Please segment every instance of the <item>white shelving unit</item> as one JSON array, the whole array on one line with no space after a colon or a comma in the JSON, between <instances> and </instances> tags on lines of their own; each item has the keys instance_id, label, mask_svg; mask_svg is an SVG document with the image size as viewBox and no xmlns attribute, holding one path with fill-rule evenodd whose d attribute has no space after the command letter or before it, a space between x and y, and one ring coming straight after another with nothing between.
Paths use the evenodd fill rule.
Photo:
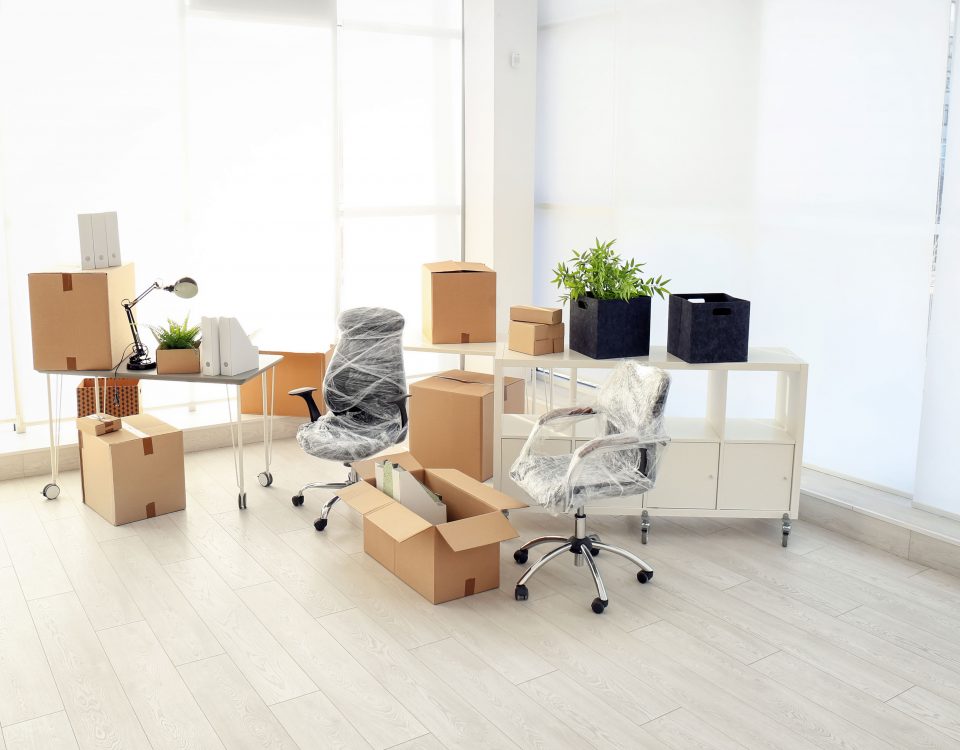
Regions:
<instances>
[{"instance_id":1,"label":"white shelving unit","mask_svg":"<svg viewBox=\"0 0 960 750\"><path fill-rule=\"evenodd\" d=\"M662 460L655 490L640 496L619 498L589 509L591 513L642 515L645 540L650 515L718 517L782 518L785 545L791 519L798 518L808 366L788 350L776 348L751 348L747 362L691 365L667 353L664 347L652 347L650 356L635 359L671 371L706 372L705 410L701 417L667 418L666 429L672 440ZM613 368L619 360L595 360L571 350L559 354L534 356L511 351L501 342L494 357L494 483L497 488L528 501L523 492L509 478L509 470L537 418L537 413L504 415L502 379L507 368L546 369L550 384L542 400L546 408L553 407L554 370L569 372L569 403L577 403L579 370ZM764 372L776 375L776 390L770 419L727 418L730 374L739 372ZM573 434L558 433L545 444L558 454L568 453L591 438L592 425L579 424ZM540 402L533 393L527 403L533 413Z\"/></svg>"}]
</instances>

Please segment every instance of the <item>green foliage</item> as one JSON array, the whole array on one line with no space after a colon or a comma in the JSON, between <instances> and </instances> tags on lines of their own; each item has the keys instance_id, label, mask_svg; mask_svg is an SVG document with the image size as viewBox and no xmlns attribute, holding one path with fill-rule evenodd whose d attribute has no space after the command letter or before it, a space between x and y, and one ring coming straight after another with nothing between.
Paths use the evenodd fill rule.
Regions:
<instances>
[{"instance_id":1,"label":"green foliage","mask_svg":"<svg viewBox=\"0 0 960 750\"><path fill-rule=\"evenodd\" d=\"M158 343L158 349L190 349L199 347L199 342L197 338L200 332L200 327L189 325L189 314L181 324L168 318L168 327L149 326Z\"/></svg>"},{"instance_id":2,"label":"green foliage","mask_svg":"<svg viewBox=\"0 0 960 750\"><path fill-rule=\"evenodd\" d=\"M583 251L573 251L573 256L569 263L559 263L554 270L555 276L552 282L559 288L564 288L568 291L559 299L564 302L588 295L601 300L627 300L637 297L658 295L662 298L668 292L666 285L671 281L660 276L643 279L642 271L644 264L630 258L624 262L612 248L616 239L601 243L597 237L595 246Z\"/></svg>"}]
</instances>

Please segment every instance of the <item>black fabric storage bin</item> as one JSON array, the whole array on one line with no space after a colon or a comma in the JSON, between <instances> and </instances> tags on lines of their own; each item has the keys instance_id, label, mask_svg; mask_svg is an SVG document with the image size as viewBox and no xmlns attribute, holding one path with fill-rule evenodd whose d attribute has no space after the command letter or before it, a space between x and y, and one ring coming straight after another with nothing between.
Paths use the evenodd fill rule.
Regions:
<instances>
[{"instance_id":1,"label":"black fabric storage bin","mask_svg":"<svg viewBox=\"0 0 960 750\"><path fill-rule=\"evenodd\" d=\"M689 363L743 362L748 358L750 302L724 293L707 293L703 294L671 294L669 300L668 333L667 349L669 353ZM704 302L690 302L700 298Z\"/></svg>"},{"instance_id":2,"label":"black fabric storage bin","mask_svg":"<svg viewBox=\"0 0 960 750\"><path fill-rule=\"evenodd\" d=\"M651 298L647 296L637 297L627 301L619 300L599 300L591 296L584 296L570 302L570 349L596 359L642 356L649 355Z\"/></svg>"}]
</instances>

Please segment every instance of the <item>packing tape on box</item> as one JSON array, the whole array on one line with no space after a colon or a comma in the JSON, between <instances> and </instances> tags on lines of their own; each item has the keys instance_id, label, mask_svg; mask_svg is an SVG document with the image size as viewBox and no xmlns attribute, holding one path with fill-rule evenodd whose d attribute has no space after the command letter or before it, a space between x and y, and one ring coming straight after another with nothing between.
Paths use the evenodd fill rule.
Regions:
<instances>
[{"instance_id":1,"label":"packing tape on box","mask_svg":"<svg viewBox=\"0 0 960 750\"><path fill-rule=\"evenodd\" d=\"M61 275L62 285L62 291L64 292L73 291L72 278L72 274L66 273Z\"/></svg>"},{"instance_id":2,"label":"packing tape on box","mask_svg":"<svg viewBox=\"0 0 960 750\"><path fill-rule=\"evenodd\" d=\"M128 424L124 424L122 429L128 431L136 437L142 440L144 455L153 455L153 446L152 437L132 426Z\"/></svg>"}]
</instances>

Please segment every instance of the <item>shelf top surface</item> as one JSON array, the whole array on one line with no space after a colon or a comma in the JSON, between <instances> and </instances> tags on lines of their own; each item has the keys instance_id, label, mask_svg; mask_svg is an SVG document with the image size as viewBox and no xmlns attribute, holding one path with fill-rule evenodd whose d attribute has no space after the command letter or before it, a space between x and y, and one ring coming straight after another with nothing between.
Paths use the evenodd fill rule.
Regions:
<instances>
[{"instance_id":1,"label":"shelf top surface","mask_svg":"<svg viewBox=\"0 0 960 750\"><path fill-rule=\"evenodd\" d=\"M404 350L414 352L423 352L449 354L495 357L497 353L499 342L463 343L445 344L435 344L421 338L404 341L403 346Z\"/></svg>"},{"instance_id":2,"label":"shelf top surface","mask_svg":"<svg viewBox=\"0 0 960 750\"><path fill-rule=\"evenodd\" d=\"M806 366L805 362L786 348L750 347L747 362L700 363L688 363L667 352L665 346L651 346L649 356L628 358L644 364L648 364L670 370L765 370L769 371L786 370L798 370ZM569 349L557 354L533 355L520 353L508 349L506 343L500 342L497 346L497 361L506 366L570 368L610 368L615 366L621 359L594 359L586 355Z\"/></svg>"},{"instance_id":3,"label":"shelf top surface","mask_svg":"<svg viewBox=\"0 0 960 750\"><path fill-rule=\"evenodd\" d=\"M186 382L205 384L225 384L242 385L265 371L278 365L283 359L283 355L273 355L259 354L259 367L233 376L222 375L214 376L204 375L199 373L183 374L160 374L156 370L140 371L128 370L125 363L114 374L114 370L85 370L55 371L37 370L41 373L46 374L74 375L84 377L92 377L134 379L144 380Z\"/></svg>"}]
</instances>

